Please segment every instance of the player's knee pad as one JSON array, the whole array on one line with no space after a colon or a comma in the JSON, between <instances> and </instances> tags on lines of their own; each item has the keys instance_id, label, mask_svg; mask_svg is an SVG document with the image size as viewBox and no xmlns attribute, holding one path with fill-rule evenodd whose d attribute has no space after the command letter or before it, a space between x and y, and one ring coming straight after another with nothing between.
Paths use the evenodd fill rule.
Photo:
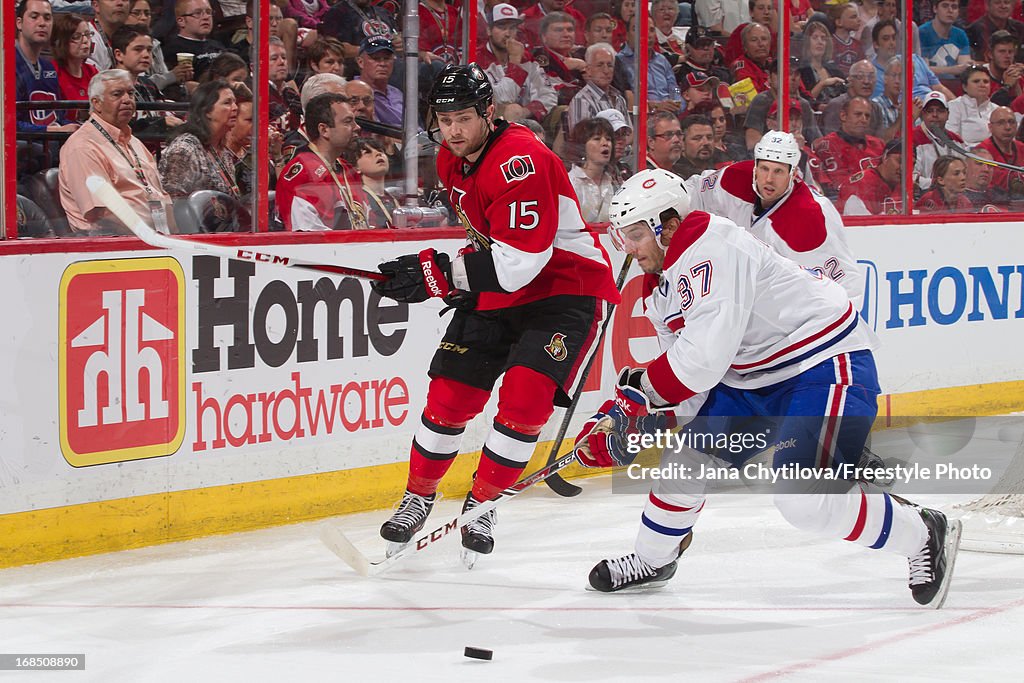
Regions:
<instances>
[{"instance_id":1,"label":"player's knee pad","mask_svg":"<svg viewBox=\"0 0 1024 683\"><path fill-rule=\"evenodd\" d=\"M554 398L557 386L553 379L532 369L520 366L514 366L505 373L499 392L498 410L495 422L521 434L538 435L554 411Z\"/></svg>"},{"instance_id":2,"label":"player's knee pad","mask_svg":"<svg viewBox=\"0 0 1024 683\"><path fill-rule=\"evenodd\" d=\"M816 533L826 533L835 522L844 497L842 494L807 493L779 493L774 496L774 504L786 521L796 528L805 531Z\"/></svg>"},{"instance_id":3,"label":"player's knee pad","mask_svg":"<svg viewBox=\"0 0 1024 683\"><path fill-rule=\"evenodd\" d=\"M490 392L444 377L436 377L430 381L424 414L428 420L442 427L462 428L482 411L490 396Z\"/></svg>"}]
</instances>

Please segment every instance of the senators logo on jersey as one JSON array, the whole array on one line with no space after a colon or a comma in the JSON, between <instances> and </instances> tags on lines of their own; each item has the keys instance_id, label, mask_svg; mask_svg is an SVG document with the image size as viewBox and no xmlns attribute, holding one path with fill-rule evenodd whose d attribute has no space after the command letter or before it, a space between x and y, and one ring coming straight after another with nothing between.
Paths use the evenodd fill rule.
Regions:
<instances>
[{"instance_id":1,"label":"senators logo on jersey","mask_svg":"<svg viewBox=\"0 0 1024 683\"><path fill-rule=\"evenodd\" d=\"M533 161L529 155L524 155L520 156L513 156L500 166L503 175L506 182L510 182L522 180L535 173L535 169Z\"/></svg>"}]
</instances>

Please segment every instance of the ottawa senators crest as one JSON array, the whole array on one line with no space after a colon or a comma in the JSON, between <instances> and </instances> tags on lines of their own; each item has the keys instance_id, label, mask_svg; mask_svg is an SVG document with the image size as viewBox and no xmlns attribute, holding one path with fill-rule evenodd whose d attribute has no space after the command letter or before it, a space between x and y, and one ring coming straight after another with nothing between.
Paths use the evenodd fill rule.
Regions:
<instances>
[{"instance_id":1,"label":"ottawa senators crest","mask_svg":"<svg viewBox=\"0 0 1024 683\"><path fill-rule=\"evenodd\" d=\"M552 359L558 362L565 360L568 356L568 352L564 343L566 335L559 333L554 333L548 345L545 346L544 349Z\"/></svg>"}]
</instances>

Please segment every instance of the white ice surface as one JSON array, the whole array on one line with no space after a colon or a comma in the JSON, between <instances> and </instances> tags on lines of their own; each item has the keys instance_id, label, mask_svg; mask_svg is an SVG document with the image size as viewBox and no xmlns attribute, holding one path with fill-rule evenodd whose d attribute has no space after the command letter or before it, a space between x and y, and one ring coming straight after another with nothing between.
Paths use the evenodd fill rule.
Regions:
<instances>
[{"instance_id":1,"label":"white ice surface","mask_svg":"<svg viewBox=\"0 0 1024 683\"><path fill-rule=\"evenodd\" d=\"M4 680L57 681L489 681L802 681L1019 681L1024 679L1024 557L960 553L947 607L938 612L917 607L906 588L907 562L901 557L806 535L787 526L766 496L719 494L710 500L675 579L660 591L606 595L583 590L589 570L600 558L630 551L643 496L610 494L610 478L584 480L585 493L574 499L559 499L542 486L500 506L496 551L468 572L459 565L454 538L375 579L359 578L319 543L316 524L304 524L0 571L0 653L85 653L85 672L0 674ZM373 559L381 556L383 546L375 531L387 513L381 511L332 519ZM438 524L457 513L458 502L441 502L430 519ZM466 645L494 650L493 662L463 658Z\"/></svg>"}]
</instances>

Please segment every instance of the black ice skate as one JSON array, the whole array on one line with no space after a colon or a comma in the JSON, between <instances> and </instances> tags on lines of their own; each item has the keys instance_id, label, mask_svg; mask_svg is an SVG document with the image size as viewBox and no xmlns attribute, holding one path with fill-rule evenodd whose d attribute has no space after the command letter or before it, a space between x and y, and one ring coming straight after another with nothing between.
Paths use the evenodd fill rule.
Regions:
<instances>
[{"instance_id":1,"label":"black ice skate","mask_svg":"<svg viewBox=\"0 0 1024 683\"><path fill-rule=\"evenodd\" d=\"M927 508L920 508L919 512L929 532L928 539L923 549L909 559L909 585L916 603L937 609L941 608L946 598L960 541L962 526L959 520L949 521L942 512Z\"/></svg>"},{"instance_id":2,"label":"black ice skate","mask_svg":"<svg viewBox=\"0 0 1024 683\"><path fill-rule=\"evenodd\" d=\"M479 554L491 554L494 545L493 528L496 523L496 510L492 509L476 519L468 523L461 528L463 550L462 559L467 569L472 569ZM474 508L481 504L469 493L466 498L462 511L465 512Z\"/></svg>"},{"instance_id":3,"label":"black ice skate","mask_svg":"<svg viewBox=\"0 0 1024 683\"><path fill-rule=\"evenodd\" d=\"M383 524L380 530L380 535L389 542L386 554L389 557L406 544L410 542L415 534L423 529L426 520L431 511L437 496L436 493L430 496L423 496L406 491L395 512L390 519Z\"/></svg>"},{"instance_id":4,"label":"black ice skate","mask_svg":"<svg viewBox=\"0 0 1024 683\"><path fill-rule=\"evenodd\" d=\"M589 581L591 589L602 592L614 592L625 589L646 588L654 588L666 584L674 575L677 568L676 560L662 567L655 568L640 558L634 552L622 557L603 560L592 569L589 575ZM692 531L681 541L677 559L686 549L692 540Z\"/></svg>"},{"instance_id":5,"label":"black ice skate","mask_svg":"<svg viewBox=\"0 0 1024 683\"><path fill-rule=\"evenodd\" d=\"M865 446L856 467L862 471L868 470L872 472L872 476L861 476L860 480L867 483L871 483L888 492L893 486L895 482L895 476L886 476L881 470L886 467L885 461L866 446Z\"/></svg>"}]
</instances>

